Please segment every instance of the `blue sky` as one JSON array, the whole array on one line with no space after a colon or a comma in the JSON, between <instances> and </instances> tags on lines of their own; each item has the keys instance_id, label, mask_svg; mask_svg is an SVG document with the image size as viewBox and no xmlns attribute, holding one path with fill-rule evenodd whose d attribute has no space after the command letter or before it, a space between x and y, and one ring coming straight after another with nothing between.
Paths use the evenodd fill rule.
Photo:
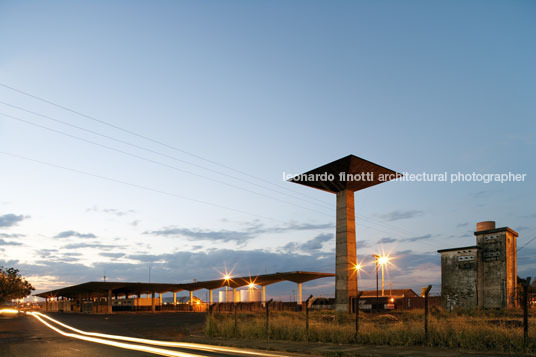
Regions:
<instances>
[{"instance_id":1,"label":"blue sky","mask_svg":"<svg viewBox=\"0 0 536 357\"><path fill-rule=\"evenodd\" d=\"M334 195L282 181L282 173L300 173L352 153L400 172L525 173L525 182L489 183L390 182L356 193L358 254L364 259L383 248L397 258L388 276L394 287L438 286L440 273L437 249L474 244L474 223L488 219L520 231L519 247L536 235L534 199L535 103L535 4L530 1L468 1L462 2L392 1L194 2L160 1L72 2L0 1L0 83L169 145L163 146L0 86L0 115L0 149L1 153L0 218L0 263L20 267L40 290L102 278L105 272L109 279L145 281L152 265L152 280L182 282L217 278L227 267L236 275L295 270L334 271ZM520 250L519 273L532 275L536 243ZM306 283L306 293L333 295L332 280ZM12 154L148 188L152 191L18 158ZM23 111L13 105L132 144L127 145ZM282 284L268 290L275 296L288 294L292 287ZM362 277L362 288L374 287L372 269ZM21 119L99 144L90 143L20 121Z\"/></svg>"}]
</instances>

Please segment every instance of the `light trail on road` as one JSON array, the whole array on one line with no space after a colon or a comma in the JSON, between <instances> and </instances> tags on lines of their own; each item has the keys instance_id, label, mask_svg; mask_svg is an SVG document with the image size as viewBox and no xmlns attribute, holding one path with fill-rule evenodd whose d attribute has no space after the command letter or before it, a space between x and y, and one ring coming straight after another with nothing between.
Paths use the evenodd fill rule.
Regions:
<instances>
[{"instance_id":1,"label":"light trail on road","mask_svg":"<svg viewBox=\"0 0 536 357\"><path fill-rule=\"evenodd\" d=\"M86 336L83 335L65 332L48 323L39 316L38 315L46 316L39 313L31 312L27 312L34 317L46 326L58 333L64 336L101 344L112 346L124 349L132 350L151 353L164 356L177 357L203 357L202 355L186 353L176 351L168 350L160 348L126 343L107 340L105 339Z\"/></svg>"},{"instance_id":2,"label":"light trail on road","mask_svg":"<svg viewBox=\"0 0 536 357\"><path fill-rule=\"evenodd\" d=\"M258 356L269 357L280 357L285 355L280 354L268 353L257 351L250 351L237 348L190 343L169 341L153 340L123 336L84 331L65 324L46 315L39 312L33 312L32 315L37 318L48 326L63 334L66 333L52 326L40 318L43 317L58 325L75 332L81 337L85 337L89 338L98 337L106 339L119 340L139 343L147 345L151 345L169 347L182 348L208 352L216 352ZM183 356L199 356L197 355L180 355ZM160 350L171 352L176 352L163 349ZM104 340L103 341L113 342L115 341ZM131 345L135 347L140 345Z\"/></svg>"}]
</instances>

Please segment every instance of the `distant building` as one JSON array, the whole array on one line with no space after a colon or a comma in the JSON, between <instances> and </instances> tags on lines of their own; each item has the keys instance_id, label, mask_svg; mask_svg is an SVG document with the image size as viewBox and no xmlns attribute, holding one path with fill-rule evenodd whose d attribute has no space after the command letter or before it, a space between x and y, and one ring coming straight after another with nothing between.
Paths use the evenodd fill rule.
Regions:
<instances>
[{"instance_id":1,"label":"distant building","mask_svg":"<svg viewBox=\"0 0 536 357\"><path fill-rule=\"evenodd\" d=\"M481 308L507 308L514 307L516 303L517 285L517 241L518 233L507 227L495 228L495 221L477 222L475 235L476 239L476 245L472 246L438 250L441 255L441 272L442 282L441 303L444 308L451 310L458 308L468 309Z\"/></svg>"}]
</instances>

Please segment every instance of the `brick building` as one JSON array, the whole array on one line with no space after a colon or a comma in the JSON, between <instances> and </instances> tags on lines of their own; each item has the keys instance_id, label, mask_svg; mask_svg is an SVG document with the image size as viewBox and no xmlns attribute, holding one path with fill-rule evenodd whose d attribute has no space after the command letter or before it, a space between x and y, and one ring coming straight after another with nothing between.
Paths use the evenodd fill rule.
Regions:
<instances>
[{"instance_id":1,"label":"brick building","mask_svg":"<svg viewBox=\"0 0 536 357\"><path fill-rule=\"evenodd\" d=\"M516 244L518 233L508 227L495 228L495 221L478 222L475 233L476 239L476 245L472 246L438 250L441 255L441 270L442 282L441 303L444 308L450 310L457 308L470 309L479 308L510 308L516 306L517 282L517 265Z\"/></svg>"}]
</instances>

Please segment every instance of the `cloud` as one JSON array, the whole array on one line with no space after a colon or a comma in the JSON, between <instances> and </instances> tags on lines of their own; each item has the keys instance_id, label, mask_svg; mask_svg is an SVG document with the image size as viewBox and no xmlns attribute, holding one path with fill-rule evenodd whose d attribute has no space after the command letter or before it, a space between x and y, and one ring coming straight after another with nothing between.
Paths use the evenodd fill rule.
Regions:
<instances>
[{"instance_id":1,"label":"cloud","mask_svg":"<svg viewBox=\"0 0 536 357\"><path fill-rule=\"evenodd\" d=\"M385 214L379 215L380 218L387 221L394 221L399 220L408 219L416 217L423 215L423 212L419 210L408 210L404 211L400 210L396 210Z\"/></svg>"},{"instance_id":2,"label":"cloud","mask_svg":"<svg viewBox=\"0 0 536 357\"><path fill-rule=\"evenodd\" d=\"M4 239L0 239L0 246L6 246L10 245L11 246L21 246L22 244L22 243L10 241L5 241Z\"/></svg>"},{"instance_id":3,"label":"cloud","mask_svg":"<svg viewBox=\"0 0 536 357\"><path fill-rule=\"evenodd\" d=\"M26 218L28 218L27 216L11 214L6 214L4 215L0 215L0 227L11 227L15 225Z\"/></svg>"},{"instance_id":4,"label":"cloud","mask_svg":"<svg viewBox=\"0 0 536 357\"><path fill-rule=\"evenodd\" d=\"M184 237L190 240L202 240L228 242L235 242L238 244L243 244L252 239L262 234L273 233L283 233L291 231L322 230L335 227L331 224L315 224L290 222L284 225L267 227L261 224L255 223L249 224L244 230L217 230L181 228L172 226L163 228L159 230L147 231L143 233L157 236L174 237Z\"/></svg>"},{"instance_id":5,"label":"cloud","mask_svg":"<svg viewBox=\"0 0 536 357\"><path fill-rule=\"evenodd\" d=\"M3 238L18 238L25 237L25 235L24 234L20 234L14 233L15 234L0 233L0 237Z\"/></svg>"},{"instance_id":6,"label":"cloud","mask_svg":"<svg viewBox=\"0 0 536 357\"><path fill-rule=\"evenodd\" d=\"M385 237L377 241L377 243L382 244L387 244L392 243L397 241L397 239L388 237Z\"/></svg>"},{"instance_id":7,"label":"cloud","mask_svg":"<svg viewBox=\"0 0 536 357\"><path fill-rule=\"evenodd\" d=\"M124 254L126 253L118 253L106 252L102 252L98 254L104 257L115 258L120 258L126 255Z\"/></svg>"},{"instance_id":8,"label":"cloud","mask_svg":"<svg viewBox=\"0 0 536 357\"><path fill-rule=\"evenodd\" d=\"M96 235L95 235L91 233L81 233L71 230L67 230L69 231L64 231L57 234L54 238L66 238L70 237L87 238L97 238Z\"/></svg>"},{"instance_id":9,"label":"cloud","mask_svg":"<svg viewBox=\"0 0 536 357\"><path fill-rule=\"evenodd\" d=\"M133 210L123 210L112 208L106 208L100 209L96 206L94 206L94 207L86 209L86 212L101 212L114 215L119 217L135 213L135 211Z\"/></svg>"},{"instance_id":10,"label":"cloud","mask_svg":"<svg viewBox=\"0 0 536 357\"><path fill-rule=\"evenodd\" d=\"M465 223L460 223L456 225L456 228L460 228L465 227L469 225L469 222L463 222Z\"/></svg>"},{"instance_id":11,"label":"cloud","mask_svg":"<svg viewBox=\"0 0 536 357\"><path fill-rule=\"evenodd\" d=\"M125 257L135 260L135 262L121 262L113 261L99 262L89 265L73 262L42 260L33 264L20 263L15 261L5 262L0 259L0 265L17 267L24 276L53 276L56 286L47 285L47 289L57 288L89 281L101 280L103 270L110 281L147 281L149 264L151 268L151 282L191 282L193 278L199 281L217 279L226 271L232 271L232 276L241 276L290 271L306 271L335 272L335 253L317 255L313 254L279 253L257 250L215 249L209 253L205 252L181 252L161 254L140 254ZM391 253L393 265L389 269L389 280L393 282L393 288L412 288L419 293L421 287L431 284L440 287L440 255L436 253L422 253L406 250ZM306 283L303 288L317 287L310 293L333 297L334 291L333 278ZM268 286L267 292L269 296L286 295L296 286L292 283L279 283ZM369 265L361 275L360 288L367 290L375 286L375 274ZM359 256L359 261L370 262L370 255ZM530 256L534 251L526 251L524 256ZM205 291L200 292L204 297Z\"/></svg>"},{"instance_id":12,"label":"cloud","mask_svg":"<svg viewBox=\"0 0 536 357\"><path fill-rule=\"evenodd\" d=\"M254 235L250 233L241 231L219 230L207 230L183 228L178 228L168 227L160 230L145 232L143 233L159 236L180 236L185 237L191 240L204 240L228 242L233 241L239 243L243 243L254 237Z\"/></svg>"},{"instance_id":13,"label":"cloud","mask_svg":"<svg viewBox=\"0 0 536 357\"><path fill-rule=\"evenodd\" d=\"M278 249L279 252L288 253L292 253L297 251L301 251L307 253L320 253L319 251L323 248L323 244L334 239L334 234L330 233L324 233L318 235L311 239L303 243L290 242L283 246Z\"/></svg>"},{"instance_id":14,"label":"cloud","mask_svg":"<svg viewBox=\"0 0 536 357\"><path fill-rule=\"evenodd\" d=\"M425 234L425 235L400 239L400 241L405 241L414 242L416 241L428 239L432 237L432 234Z\"/></svg>"},{"instance_id":15,"label":"cloud","mask_svg":"<svg viewBox=\"0 0 536 357\"><path fill-rule=\"evenodd\" d=\"M131 222L130 225L135 227L139 225L140 221L141 220L135 220Z\"/></svg>"},{"instance_id":16,"label":"cloud","mask_svg":"<svg viewBox=\"0 0 536 357\"><path fill-rule=\"evenodd\" d=\"M111 249L121 247L117 245L110 245L95 243L71 243L73 244L68 244L64 246L63 245L63 249L71 249L90 248Z\"/></svg>"},{"instance_id":17,"label":"cloud","mask_svg":"<svg viewBox=\"0 0 536 357\"><path fill-rule=\"evenodd\" d=\"M314 251L322 249L323 245L323 243L331 240L334 238L334 234L330 233L323 233L325 234L320 234L315 237L312 239L304 243L300 246L300 249L304 251Z\"/></svg>"},{"instance_id":18,"label":"cloud","mask_svg":"<svg viewBox=\"0 0 536 357\"><path fill-rule=\"evenodd\" d=\"M58 252L58 249L41 249L37 251L37 253L40 257L45 258L50 257L54 255Z\"/></svg>"}]
</instances>

